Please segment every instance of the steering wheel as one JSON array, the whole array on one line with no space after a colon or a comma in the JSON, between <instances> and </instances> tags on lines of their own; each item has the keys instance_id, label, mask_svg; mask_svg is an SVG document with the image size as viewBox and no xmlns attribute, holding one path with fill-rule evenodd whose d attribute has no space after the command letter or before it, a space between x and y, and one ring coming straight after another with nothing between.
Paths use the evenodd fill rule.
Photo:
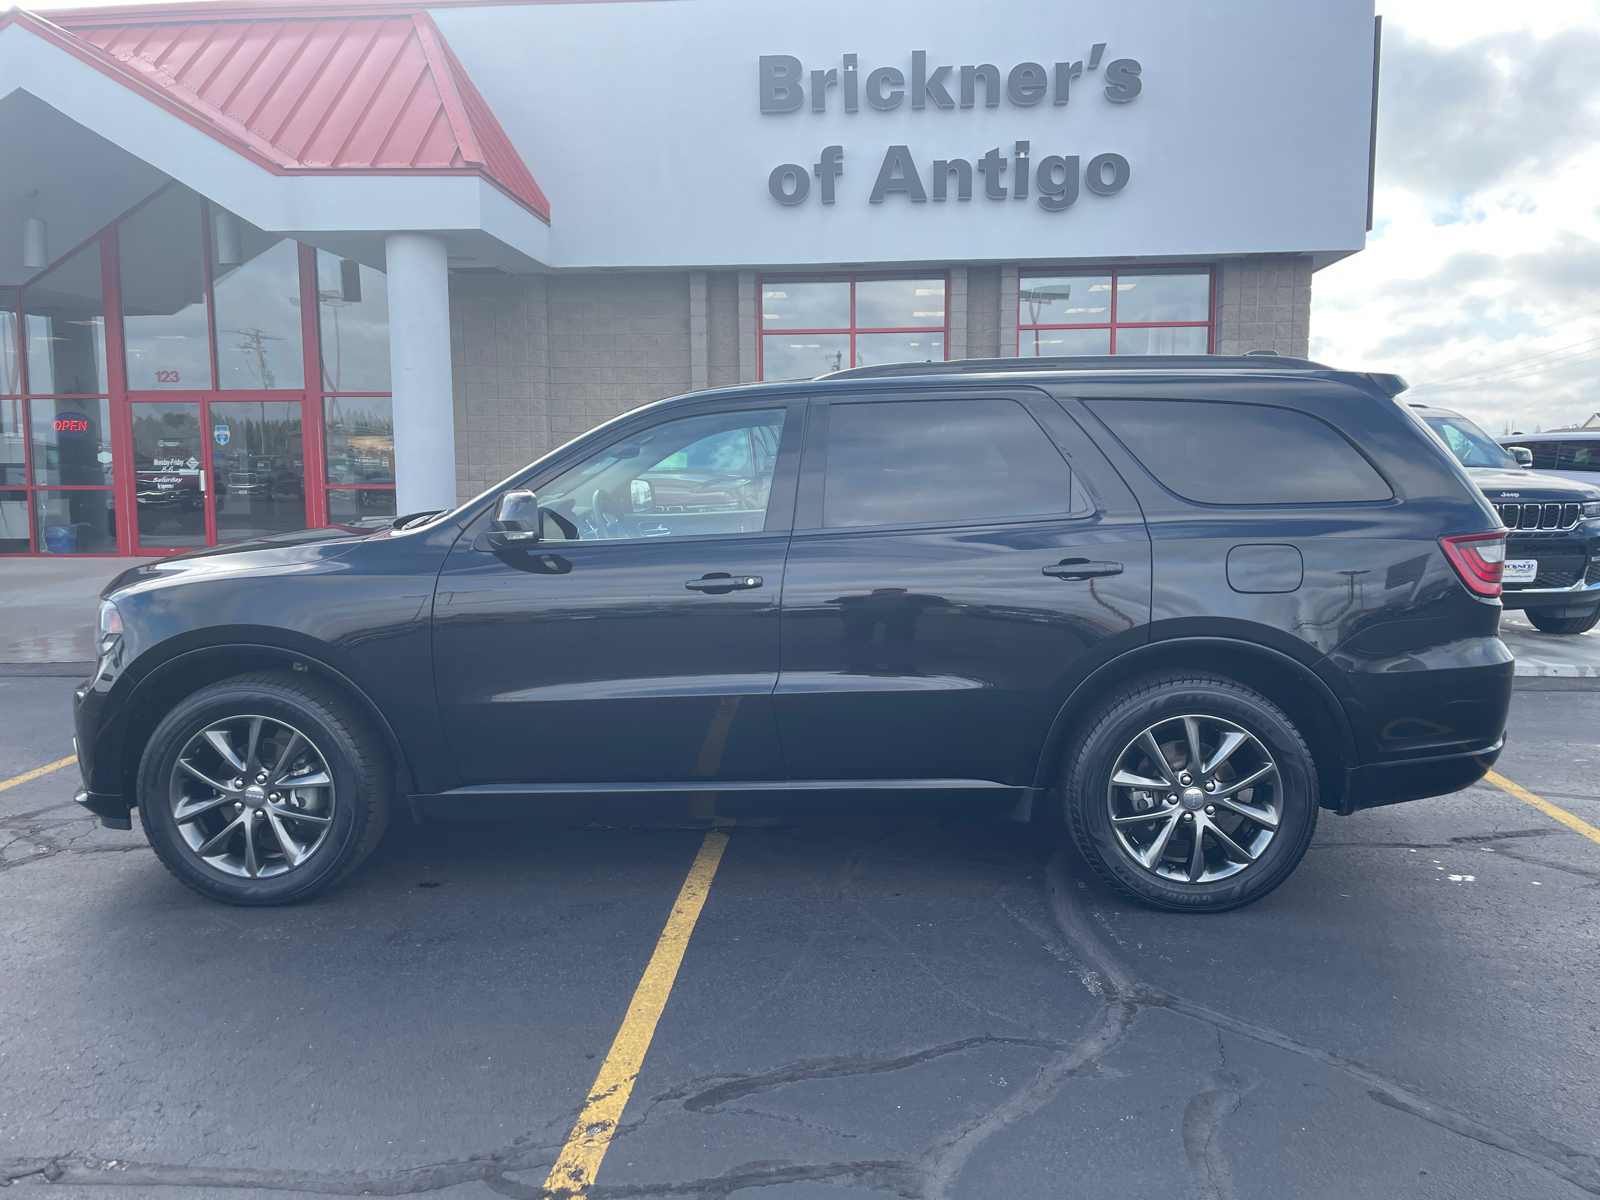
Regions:
<instances>
[{"instance_id":1,"label":"steering wheel","mask_svg":"<svg viewBox=\"0 0 1600 1200\"><path fill-rule=\"evenodd\" d=\"M606 489L597 489L592 496L590 510L589 521L598 538L606 539L628 536L622 529L623 511L615 498Z\"/></svg>"}]
</instances>

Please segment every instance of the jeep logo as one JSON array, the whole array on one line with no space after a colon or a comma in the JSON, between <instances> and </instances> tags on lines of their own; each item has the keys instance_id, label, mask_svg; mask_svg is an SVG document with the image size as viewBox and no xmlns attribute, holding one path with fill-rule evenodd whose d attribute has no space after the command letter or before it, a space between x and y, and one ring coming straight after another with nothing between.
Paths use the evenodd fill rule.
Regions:
<instances>
[{"instance_id":1,"label":"jeep logo","mask_svg":"<svg viewBox=\"0 0 1600 1200\"><path fill-rule=\"evenodd\" d=\"M1520 498L1520 493L1516 492L1501 492L1501 499Z\"/></svg>"}]
</instances>

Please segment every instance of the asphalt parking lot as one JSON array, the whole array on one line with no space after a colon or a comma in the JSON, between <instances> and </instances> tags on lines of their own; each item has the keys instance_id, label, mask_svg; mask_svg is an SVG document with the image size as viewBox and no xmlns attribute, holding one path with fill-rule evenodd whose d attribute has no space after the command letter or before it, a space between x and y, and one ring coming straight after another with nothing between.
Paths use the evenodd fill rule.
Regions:
<instances>
[{"instance_id":1,"label":"asphalt parking lot","mask_svg":"<svg viewBox=\"0 0 1600 1200\"><path fill-rule=\"evenodd\" d=\"M1600 1191L1600 844L1488 782L1457 796L1324 821L1303 867L1253 909L1192 918L1132 909L1105 892L1049 827L895 818L735 825L590 1196L839 1200L847 1196L962 1197L1575 1197ZM422 828L399 821L369 863L331 895L304 907L246 912L203 902L170 878L138 834L100 830L74 810L70 766L0 791L0 1185L77 1196L540 1196L706 837L707 822L605 823L435 814ZM1600 824L1600 692L1590 680L1521 680L1499 773L1591 826ZM69 755L69 678L0 678L0 780Z\"/></svg>"}]
</instances>

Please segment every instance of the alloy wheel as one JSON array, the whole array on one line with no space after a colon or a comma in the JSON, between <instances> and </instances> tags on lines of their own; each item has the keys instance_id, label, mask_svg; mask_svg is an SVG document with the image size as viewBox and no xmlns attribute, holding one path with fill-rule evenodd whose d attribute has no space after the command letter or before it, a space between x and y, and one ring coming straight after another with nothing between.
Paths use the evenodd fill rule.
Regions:
<instances>
[{"instance_id":1,"label":"alloy wheel","mask_svg":"<svg viewBox=\"0 0 1600 1200\"><path fill-rule=\"evenodd\" d=\"M1234 876L1255 864L1276 836L1282 819L1282 784L1278 766L1262 741L1240 726L1218 717L1195 714L1169 717L1145 729L1128 743L1116 760L1107 795L1111 826L1123 851L1141 868L1168 880L1183 883L1208 883Z\"/></svg>"},{"instance_id":2,"label":"alloy wheel","mask_svg":"<svg viewBox=\"0 0 1600 1200\"><path fill-rule=\"evenodd\" d=\"M172 816L185 843L193 853L211 867L231 875L252 878L275 877L303 866L323 846L334 819L335 788L326 756L303 732L278 719L257 715L241 715L213 722L188 740L173 766L169 789Z\"/></svg>"}]
</instances>

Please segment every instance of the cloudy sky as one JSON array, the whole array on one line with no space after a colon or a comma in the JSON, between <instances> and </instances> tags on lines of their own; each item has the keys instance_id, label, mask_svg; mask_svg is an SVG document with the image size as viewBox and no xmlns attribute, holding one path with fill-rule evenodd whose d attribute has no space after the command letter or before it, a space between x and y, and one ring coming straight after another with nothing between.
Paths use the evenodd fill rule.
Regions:
<instances>
[{"instance_id":1,"label":"cloudy sky","mask_svg":"<svg viewBox=\"0 0 1600 1200\"><path fill-rule=\"evenodd\" d=\"M1600 4L1593 0L1379 0L1384 26L1375 224L1365 251L1318 273L1314 280L1311 356L1331 364L1399 372L1413 385L1408 396L1465 411L1494 433L1580 423L1600 410Z\"/></svg>"}]
</instances>

